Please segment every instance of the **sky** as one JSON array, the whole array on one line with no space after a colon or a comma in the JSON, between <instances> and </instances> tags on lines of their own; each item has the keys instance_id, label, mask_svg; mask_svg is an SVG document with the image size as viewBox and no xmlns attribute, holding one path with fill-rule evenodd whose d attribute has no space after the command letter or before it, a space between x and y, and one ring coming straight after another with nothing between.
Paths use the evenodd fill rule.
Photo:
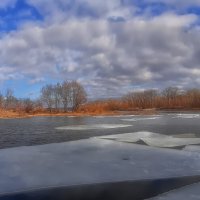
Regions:
<instances>
[{"instance_id":1,"label":"sky","mask_svg":"<svg viewBox=\"0 0 200 200\"><path fill-rule=\"evenodd\" d=\"M76 80L84 86L90 98L120 97L128 92L149 89L161 89L171 86L182 88L200 88L200 0L0 0L0 91L4 94L7 88L13 89L17 97L23 98L27 97L36 98L40 95L40 88L47 84L52 84L66 80Z\"/></svg>"}]
</instances>

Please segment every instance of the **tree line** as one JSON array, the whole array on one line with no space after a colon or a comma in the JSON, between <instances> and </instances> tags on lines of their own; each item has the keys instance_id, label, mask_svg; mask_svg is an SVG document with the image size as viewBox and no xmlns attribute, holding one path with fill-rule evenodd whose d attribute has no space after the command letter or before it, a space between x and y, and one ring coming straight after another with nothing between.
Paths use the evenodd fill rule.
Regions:
<instances>
[{"instance_id":1,"label":"tree line","mask_svg":"<svg viewBox=\"0 0 200 200\"><path fill-rule=\"evenodd\" d=\"M29 98L21 99L15 97L14 94L13 90L9 89L6 90L5 95L0 94L0 108L3 109L8 110L19 111L28 113L33 112L40 112L44 111L55 112L63 112L74 111L78 110L79 106L86 102L87 100L87 96L86 92L84 88L81 84L76 81L65 81L62 83L52 84L48 84L43 87L42 88L40 92L40 96L37 100L33 100Z\"/></svg>"},{"instance_id":2,"label":"tree line","mask_svg":"<svg viewBox=\"0 0 200 200\"><path fill-rule=\"evenodd\" d=\"M152 89L141 91L135 91L127 93L127 94L120 98L116 99L99 100L92 102L90 102L83 107L82 108L83 111L90 112L100 112L100 113L104 111L129 111L143 109L196 109L200 109L200 90L198 89L190 89L186 90L180 89L176 87L168 87L161 91Z\"/></svg>"},{"instance_id":3,"label":"tree line","mask_svg":"<svg viewBox=\"0 0 200 200\"><path fill-rule=\"evenodd\" d=\"M40 92L40 96L37 100L33 100L29 98L23 99L16 98L13 91L9 89L5 92L5 95L0 94L0 109L11 110L21 112L31 113L35 112L37 113L44 112L69 112L73 111L88 112L97 113L107 111L146 109L154 108L157 109L200 109L200 89L193 89L183 90L176 87L168 87L161 91L152 89L141 91L136 91L130 92L120 98L101 100L91 101L87 102L87 94L84 88L81 84L76 81L63 81L65 82L54 84L48 84L43 87Z\"/></svg>"},{"instance_id":4,"label":"tree line","mask_svg":"<svg viewBox=\"0 0 200 200\"><path fill-rule=\"evenodd\" d=\"M63 110L65 112L78 110L79 106L86 102L87 100L87 96L86 92L84 88L81 84L76 81L75 81L70 82L66 81L62 83L63 84L58 83L55 85L50 84L45 86L41 89L41 102L42 100L44 106L51 112L54 110L57 111Z\"/></svg>"},{"instance_id":5,"label":"tree line","mask_svg":"<svg viewBox=\"0 0 200 200\"><path fill-rule=\"evenodd\" d=\"M133 107L145 109L145 108L172 109L179 109L183 108L187 109L194 108L200 108L200 90L198 89L190 89L186 90L180 89L176 87L168 87L161 91L157 90L147 90L140 92L131 92L126 95L123 97L123 101L127 103L128 107Z\"/></svg>"}]
</instances>

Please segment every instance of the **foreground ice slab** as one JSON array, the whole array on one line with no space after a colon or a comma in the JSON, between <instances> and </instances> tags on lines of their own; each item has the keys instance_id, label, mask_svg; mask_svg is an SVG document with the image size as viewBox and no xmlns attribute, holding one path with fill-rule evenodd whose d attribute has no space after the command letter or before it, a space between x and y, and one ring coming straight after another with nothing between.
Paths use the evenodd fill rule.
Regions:
<instances>
[{"instance_id":1,"label":"foreground ice slab","mask_svg":"<svg viewBox=\"0 0 200 200\"><path fill-rule=\"evenodd\" d=\"M165 137L169 137L167 136L156 133L144 131L139 131L141 132L128 133L112 135L102 136L97 137L97 138L104 139L114 140L122 142L134 143L140 141L138 140L143 140L143 138L160 138L160 139Z\"/></svg>"},{"instance_id":2,"label":"foreground ice slab","mask_svg":"<svg viewBox=\"0 0 200 200\"><path fill-rule=\"evenodd\" d=\"M195 136L192 134L183 134L179 136L169 136L161 134L149 132L142 131L142 132L129 133L113 135L103 136L98 137L98 138L103 139L115 140L120 142L135 143L141 141L142 141L148 145L151 146L165 148L170 148L179 147L196 144L200 144L200 138L194 138L196 137L188 138L191 136Z\"/></svg>"},{"instance_id":3,"label":"foreground ice slab","mask_svg":"<svg viewBox=\"0 0 200 200\"><path fill-rule=\"evenodd\" d=\"M200 144L200 138L178 138L170 137L166 137L164 138L142 138L142 139L147 145L157 147L167 148L180 147L188 145L196 144Z\"/></svg>"},{"instance_id":4,"label":"foreground ice slab","mask_svg":"<svg viewBox=\"0 0 200 200\"><path fill-rule=\"evenodd\" d=\"M93 124L91 125L80 125L68 126L58 127L55 129L60 130L85 130L100 129L107 129L122 128L131 126L133 125L119 124Z\"/></svg>"},{"instance_id":5,"label":"foreground ice slab","mask_svg":"<svg viewBox=\"0 0 200 200\"><path fill-rule=\"evenodd\" d=\"M195 145L191 145L187 146L182 150L194 152L199 152L200 154L200 146L198 145L199 146Z\"/></svg>"},{"instance_id":6,"label":"foreground ice slab","mask_svg":"<svg viewBox=\"0 0 200 200\"><path fill-rule=\"evenodd\" d=\"M151 199L152 200L199 200L200 198L200 184L195 184L193 185L187 186L180 189L175 190L165 194L159 196Z\"/></svg>"},{"instance_id":7,"label":"foreground ice slab","mask_svg":"<svg viewBox=\"0 0 200 200\"><path fill-rule=\"evenodd\" d=\"M96 139L88 139L79 141L62 143L60 144L51 144L39 146L25 147L15 148L0 150L0 195L13 192L44 188L66 186L84 185L89 184L103 183L124 181L143 180L166 178L187 176L200 175L200 154L192 152L172 150L168 149L159 149L142 145L123 143L108 140Z\"/></svg>"}]
</instances>

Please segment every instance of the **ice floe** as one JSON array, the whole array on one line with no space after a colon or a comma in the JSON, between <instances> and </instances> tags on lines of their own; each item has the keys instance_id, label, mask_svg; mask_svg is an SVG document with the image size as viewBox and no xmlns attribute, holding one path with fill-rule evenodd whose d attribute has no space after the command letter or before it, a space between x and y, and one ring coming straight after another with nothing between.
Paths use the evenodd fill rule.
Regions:
<instances>
[{"instance_id":1,"label":"ice floe","mask_svg":"<svg viewBox=\"0 0 200 200\"><path fill-rule=\"evenodd\" d=\"M198 118L196 119L200 118L200 114L177 114L172 118L178 118L189 119Z\"/></svg>"},{"instance_id":2,"label":"ice floe","mask_svg":"<svg viewBox=\"0 0 200 200\"><path fill-rule=\"evenodd\" d=\"M142 138L143 142L145 142L147 145L157 147L168 148L179 147L189 145L196 144L200 144L200 138L177 138L170 136L169 137L161 138Z\"/></svg>"},{"instance_id":3,"label":"ice floe","mask_svg":"<svg viewBox=\"0 0 200 200\"><path fill-rule=\"evenodd\" d=\"M193 152L199 152L200 154L200 146L196 145L190 145L186 146L183 150Z\"/></svg>"},{"instance_id":4,"label":"ice floe","mask_svg":"<svg viewBox=\"0 0 200 200\"><path fill-rule=\"evenodd\" d=\"M143 139L144 138L152 138L156 137L158 138L163 137L161 138L166 137L167 137L167 136L155 133L143 131L141 132L129 133L113 135L101 136L97 138L106 139L115 140L117 141L133 143L138 142L138 141Z\"/></svg>"},{"instance_id":5,"label":"ice floe","mask_svg":"<svg viewBox=\"0 0 200 200\"><path fill-rule=\"evenodd\" d=\"M172 148L185 146L190 145L200 144L200 138L190 137L192 138L184 137L182 137L187 135L186 134L178 137L173 136L169 136L157 133L143 131L141 132L129 133L114 135L112 135L97 137L103 139L115 140L120 142L135 143L141 141L150 146L158 147L163 148Z\"/></svg>"},{"instance_id":6,"label":"ice floe","mask_svg":"<svg viewBox=\"0 0 200 200\"><path fill-rule=\"evenodd\" d=\"M94 118L124 118L127 117L125 118L130 117L136 117L139 115L103 115L101 116L94 116Z\"/></svg>"},{"instance_id":7,"label":"ice floe","mask_svg":"<svg viewBox=\"0 0 200 200\"><path fill-rule=\"evenodd\" d=\"M119 124L92 124L90 125L78 125L66 126L58 127L55 129L60 130L85 130L100 129L110 129L119 128L123 128L128 127L133 125Z\"/></svg>"},{"instance_id":8,"label":"ice floe","mask_svg":"<svg viewBox=\"0 0 200 200\"><path fill-rule=\"evenodd\" d=\"M157 117L149 117L137 118L123 119L121 120L126 121L132 122L137 121L150 120L158 119L161 117L159 116L155 116Z\"/></svg>"}]
</instances>

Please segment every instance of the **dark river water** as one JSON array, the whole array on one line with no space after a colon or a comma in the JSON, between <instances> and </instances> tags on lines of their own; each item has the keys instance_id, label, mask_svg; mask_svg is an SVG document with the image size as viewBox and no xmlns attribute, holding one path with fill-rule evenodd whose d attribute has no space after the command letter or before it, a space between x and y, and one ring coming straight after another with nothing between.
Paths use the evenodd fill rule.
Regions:
<instances>
[{"instance_id":1,"label":"dark river water","mask_svg":"<svg viewBox=\"0 0 200 200\"><path fill-rule=\"evenodd\" d=\"M55 143L90 138L89 137L113 134L127 133L141 131L146 131L163 134L170 135L192 133L196 135L196 137L200 137L200 113L184 113L180 114L176 113L160 113L159 115L151 116L126 116L104 117L36 117L24 119L0 119L0 149L4 148L20 146L36 145L40 144ZM57 128L65 126L69 127L73 125L73 128L64 130ZM77 131L75 127L80 125L86 125L82 131L81 126ZM100 124L102 126L91 129L90 125L94 126ZM114 126L111 128L104 128L103 129L104 125L110 125ZM115 125L120 126L127 125L131 125L124 127L115 127Z\"/></svg>"}]
</instances>

